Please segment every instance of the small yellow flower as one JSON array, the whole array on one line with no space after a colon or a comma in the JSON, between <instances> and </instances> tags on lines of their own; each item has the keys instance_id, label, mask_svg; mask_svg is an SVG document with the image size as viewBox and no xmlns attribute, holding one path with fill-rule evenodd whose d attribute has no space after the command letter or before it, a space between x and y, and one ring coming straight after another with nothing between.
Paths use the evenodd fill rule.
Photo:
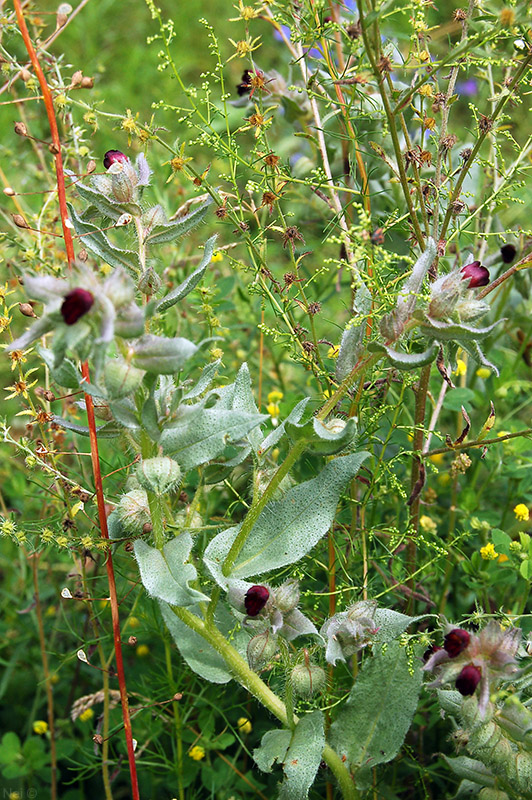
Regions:
<instances>
[{"instance_id":1,"label":"small yellow flower","mask_svg":"<svg viewBox=\"0 0 532 800\"><path fill-rule=\"evenodd\" d=\"M337 358L339 354L339 347L335 346L333 346L328 349L327 353L327 357L332 358Z\"/></svg>"},{"instance_id":2,"label":"small yellow flower","mask_svg":"<svg viewBox=\"0 0 532 800\"><path fill-rule=\"evenodd\" d=\"M49 528L45 528L41 533L41 538L42 542L46 544L52 541L54 537L54 535L53 531Z\"/></svg>"},{"instance_id":3,"label":"small yellow flower","mask_svg":"<svg viewBox=\"0 0 532 800\"><path fill-rule=\"evenodd\" d=\"M507 555L503 554L500 554L498 558L498 563L503 563L509 560Z\"/></svg>"},{"instance_id":4,"label":"small yellow flower","mask_svg":"<svg viewBox=\"0 0 532 800\"><path fill-rule=\"evenodd\" d=\"M437 466L441 465L444 460L445 454L443 453L437 453L429 457L431 462Z\"/></svg>"},{"instance_id":5,"label":"small yellow flower","mask_svg":"<svg viewBox=\"0 0 532 800\"><path fill-rule=\"evenodd\" d=\"M0 531L3 535L10 536L14 534L16 530L15 523L10 519L3 519L0 525Z\"/></svg>"},{"instance_id":6,"label":"small yellow flower","mask_svg":"<svg viewBox=\"0 0 532 800\"><path fill-rule=\"evenodd\" d=\"M489 542L484 546L480 548L480 554L483 559L489 561L494 560L500 556L495 550L493 543Z\"/></svg>"},{"instance_id":7,"label":"small yellow flower","mask_svg":"<svg viewBox=\"0 0 532 800\"><path fill-rule=\"evenodd\" d=\"M419 57L421 61L426 61L430 60L430 56L429 52L425 49L419 53Z\"/></svg>"},{"instance_id":8,"label":"small yellow flower","mask_svg":"<svg viewBox=\"0 0 532 800\"><path fill-rule=\"evenodd\" d=\"M253 19L259 15L260 11L259 9L256 9L251 6L244 6L241 0L239 0L238 6L232 6L240 12L240 16L236 18L229 18L229 21L236 21L243 20L247 22Z\"/></svg>"},{"instance_id":9,"label":"small yellow flower","mask_svg":"<svg viewBox=\"0 0 532 800\"><path fill-rule=\"evenodd\" d=\"M128 627L132 628L133 629L137 628L141 626L141 622L140 621L137 617L133 616L131 616L128 621L127 623Z\"/></svg>"},{"instance_id":10,"label":"small yellow flower","mask_svg":"<svg viewBox=\"0 0 532 800\"><path fill-rule=\"evenodd\" d=\"M273 390L268 394L267 398L269 403L277 403L281 400L282 400L284 396L282 392L278 390Z\"/></svg>"},{"instance_id":11,"label":"small yellow flower","mask_svg":"<svg viewBox=\"0 0 532 800\"><path fill-rule=\"evenodd\" d=\"M215 360L222 359L224 354L222 349L218 347L213 347L209 352L210 354Z\"/></svg>"},{"instance_id":12,"label":"small yellow flower","mask_svg":"<svg viewBox=\"0 0 532 800\"><path fill-rule=\"evenodd\" d=\"M459 375L460 376L466 375L467 371L467 366L466 362L462 359L458 358L457 360L455 374Z\"/></svg>"},{"instance_id":13,"label":"small yellow flower","mask_svg":"<svg viewBox=\"0 0 532 800\"><path fill-rule=\"evenodd\" d=\"M419 522L420 526L423 531L429 533L436 533L437 529L437 525L435 521L430 517L426 515L421 515Z\"/></svg>"},{"instance_id":14,"label":"small yellow flower","mask_svg":"<svg viewBox=\"0 0 532 800\"><path fill-rule=\"evenodd\" d=\"M242 717L237 720L237 726L240 733L246 735L252 732L252 723L247 717Z\"/></svg>"},{"instance_id":15,"label":"small yellow flower","mask_svg":"<svg viewBox=\"0 0 532 800\"><path fill-rule=\"evenodd\" d=\"M217 263L222 261L223 259L223 252L221 251L217 251L215 252L214 252L211 259L211 263Z\"/></svg>"},{"instance_id":16,"label":"small yellow flower","mask_svg":"<svg viewBox=\"0 0 532 800\"><path fill-rule=\"evenodd\" d=\"M476 376L484 380L490 377L491 373L490 369L485 367L481 367L476 370Z\"/></svg>"},{"instance_id":17,"label":"small yellow flower","mask_svg":"<svg viewBox=\"0 0 532 800\"><path fill-rule=\"evenodd\" d=\"M266 409L267 413L271 415L270 416L274 418L278 418L280 411L279 407L277 404L273 403L269 403L266 407Z\"/></svg>"},{"instance_id":18,"label":"small yellow flower","mask_svg":"<svg viewBox=\"0 0 532 800\"><path fill-rule=\"evenodd\" d=\"M82 712L79 716L79 720L82 722L86 722L90 720L94 717L94 712L92 708L88 708Z\"/></svg>"},{"instance_id":19,"label":"small yellow flower","mask_svg":"<svg viewBox=\"0 0 532 800\"><path fill-rule=\"evenodd\" d=\"M9 793L8 800L21 800L21 796L19 792L14 790Z\"/></svg>"},{"instance_id":20,"label":"small yellow flower","mask_svg":"<svg viewBox=\"0 0 532 800\"><path fill-rule=\"evenodd\" d=\"M517 520L520 521L525 522L529 520L530 516L529 510L527 506L523 503L519 503L519 504L515 506L513 510Z\"/></svg>"},{"instance_id":21,"label":"small yellow flower","mask_svg":"<svg viewBox=\"0 0 532 800\"><path fill-rule=\"evenodd\" d=\"M48 723L43 720L36 720L33 724L33 732L39 735L45 735L48 731Z\"/></svg>"},{"instance_id":22,"label":"small yellow flower","mask_svg":"<svg viewBox=\"0 0 532 800\"><path fill-rule=\"evenodd\" d=\"M60 547L67 547L68 543L68 539L65 535L61 535L56 538L56 544Z\"/></svg>"},{"instance_id":23,"label":"small yellow flower","mask_svg":"<svg viewBox=\"0 0 532 800\"><path fill-rule=\"evenodd\" d=\"M260 42L260 37L257 37L251 41L249 38L236 42L230 38L229 40L235 48L235 52L228 60L229 63L234 57L244 58L250 55L250 53L259 48L262 45L256 43Z\"/></svg>"},{"instance_id":24,"label":"small yellow flower","mask_svg":"<svg viewBox=\"0 0 532 800\"><path fill-rule=\"evenodd\" d=\"M421 86L418 91L419 94L424 97L429 97L429 98L433 97L433 90L431 85L427 83Z\"/></svg>"},{"instance_id":25,"label":"small yellow flower","mask_svg":"<svg viewBox=\"0 0 532 800\"><path fill-rule=\"evenodd\" d=\"M100 273L104 276L105 276L109 275L112 271L112 267L108 264L105 263L100 266Z\"/></svg>"},{"instance_id":26,"label":"small yellow flower","mask_svg":"<svg viewBox=\"0 0 532 800\"><path fill-rule=\"evenodd\" d=\"M199 745L195 745L195 746L191 748L188 754L193 760L197 761L202 760L205 756L205 749Z\"/></svg>"},{"instance_id":27,"label":"small yellow flower","mask_svg":"<svg viewBox=\"0 0 532 800\"><path fill-rule=\"evenodd\" d=\"M142 644L137 646L136 650L136 654L137 656L142 658L148 656L150 651L148 646L144 644Z\"/></svg>"},{"instance_id":28,"label":"small yellow flower","mask_svg":"<svg viewBox=\"0 0 532 800\"><path fill-rule=\"evenodd\" d=\"M52 605L50 605L46 610L46 617L53 617L57 614L57 610L56 606Z\"/></svg>"}]
</instances>

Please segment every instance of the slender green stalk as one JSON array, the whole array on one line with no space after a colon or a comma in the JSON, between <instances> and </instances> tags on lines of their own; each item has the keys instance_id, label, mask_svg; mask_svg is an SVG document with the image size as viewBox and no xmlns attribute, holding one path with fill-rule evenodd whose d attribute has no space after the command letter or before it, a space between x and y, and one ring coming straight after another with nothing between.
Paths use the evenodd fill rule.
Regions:
<instances>
[{"instance_id":1,"label":"slender green stalk","mask_svg":"<svg viewBox=\"0 0 532 800\"><path fill-rule=\"evenodd\" d=\"M203 638L223 657L228 667L238 682L245 688L264 706L286 726L291 727L298 722L297 717L288 718L286 707L279 697L265 684L257 673L253 672L239 653L230 645L222 634L213 626L207 625L198 617L186 609L178 607L173 607L173 611L179 619ZM360 795L345 765L340 757L329 745L325 745L322 755L324 759L337 779L344 800L360 800Z\"/></svg>"}]
</instances>

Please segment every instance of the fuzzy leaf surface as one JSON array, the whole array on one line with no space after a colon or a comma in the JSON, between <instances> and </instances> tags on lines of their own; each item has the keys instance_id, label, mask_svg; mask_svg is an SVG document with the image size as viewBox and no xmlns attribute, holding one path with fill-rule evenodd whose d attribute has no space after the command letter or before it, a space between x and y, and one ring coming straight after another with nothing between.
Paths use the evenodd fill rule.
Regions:
<instances>
[{"instance_id":1,"label":"fuzzy leaf surface","mask_svg":"<svg viewBox=\"0 0 532 800\"><path fill-rule=\"evenodd\" d=\"M189 583L197 578L197 573L193 564L187 562L193 543L190 533L184 532L170 541L164 546L162 551L150 546L139 538L135 543L134 550L143 584L146 590L151 596L173 605L188 607L199 602L208 600L207 596L197 590L190 587Z\"/></svg>"},{"instance_id":2,"label":"fuzzy leaf surface","mask_svg":"<svg viewBox=\"0 0 532 800\"><path fill-rule=\"evenodd\" d=\"M355 476L368 453L360 453L336 458L327 464L317 477L290 489L281 500L268 503L259 516L237 558L230 577L243 579L254 575L258 575L298 561L310 551L327 532L333 522L341 492L349 481ZM236 526L220 533L210 542L205 551L205 562L216 581L225 588L228 580L222 574L221 567L241 527Z\"/></svg>"},{"instance_id":3,"label":"fuzzy leaf surface","mask_svg":"<svg viewBox=\"0 0 532 800\"><path fill-rule=\"evenodd\" d=\"M310 789L315 779L321 761L322 753L325 744L324 723L324 718L321 711L316 710L302 717L296 725L289 748L284 759L283 768L285 779L280 789L279 800L306 800Z\"/></svg>"},{"instance_id":4,"label":"fuzzy leaf surface","mask_svg":"<svg viewBox=\"0 0 532 800\"><path fill-rule=\"evenodd\" d=\"M355 780L362 790L371 784L371 769L378 764L389 762L397 755L411 724L418 702L422 679L421 669L414 660L412 676L406 650L396 642L390 642L384 653L378 652L366 660L351 691L348 699L331 728L331 743L340 755L346 755L349 763L355 772Z\"/></svg>"},{"instance_id":5,"label":"fuzzy leaf surface","mask_svg":"<svg viewBox=\"0 0 532 800\"><path fill-rule=\"evenodd\" d=\"M72 221L77 234L83 235L83 243L86 249L91 251L95 255L110 265L116 267L123 267L132 277L137 277L140 270L140 264L137 253L133 251L121 249L112 245L106 235L95 225L81 219L76 212L72 205L67 204L70 218Z\"/></svg>"},{"instance_id":6,"label":"fuzzy leaf surface","mask_svg":"<svg viewBox=\"0 0 532 800\"><path fill-rule=\"evenodd\" d=\"M210 198L188 214L175 220L171 221L164 225L160 225L154 226L153 232L147 237L146 242L150 245L157 244L161 244L174 241L187 233L203 221L212 202Z\"/></svg>"}]
</instances>

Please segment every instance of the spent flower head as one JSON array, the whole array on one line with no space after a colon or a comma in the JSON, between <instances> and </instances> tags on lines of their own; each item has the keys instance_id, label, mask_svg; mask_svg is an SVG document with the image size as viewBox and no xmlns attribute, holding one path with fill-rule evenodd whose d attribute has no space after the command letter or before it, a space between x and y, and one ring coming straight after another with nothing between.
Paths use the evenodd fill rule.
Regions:
<instances>
[{"instance_id":1,"label":"spent flower head","mask_svg":"<svg viewBox=\"0 0 532 800\"><path fill-rule=\"evenodd\" d=\"M377 606L377 602L364 600L357 602L346 611L337 613L325 622L320 632L321 636L327 640L326 651L326 661L334 666L338 660L344 661L368 645L372 640L378 629L375 624L374 617Z\"/></svg>"}]
</instances>

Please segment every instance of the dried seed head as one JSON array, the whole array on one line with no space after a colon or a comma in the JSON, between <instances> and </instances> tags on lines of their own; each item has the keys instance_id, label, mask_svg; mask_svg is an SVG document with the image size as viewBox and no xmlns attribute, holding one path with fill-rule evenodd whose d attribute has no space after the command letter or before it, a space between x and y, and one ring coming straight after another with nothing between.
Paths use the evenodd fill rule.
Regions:
<instances>
[{"instance_id":1,"label":"dried seed head","mask_svg":"<svg viewBox=\"0 0 532 800\"><path fill-rule=\"evenodd\" d=\"M359 38L362 34L362 31L360 21L351 24L346 28L346 32L350 39L355 40Z\"/></svg>"},{"instance_id":2,"label":"dried seed head","mask_svg":"<svg viewBox=\"0 0 532 800\"><path fill-rule=\"evenodd\" d=\"M321 304L318 302L310 302L308 308L308 313L312 315L314 315L320 312L321 310Z\"/></svg>"},{"instance_id":3,"label":"dried seed head","mask_svg":"<svg viewBox=\"0 0 532 800\"><path fill-rule=\"evenodd\" d=\"M493 120L483 114L479 115L478 126L479 131L481 134L485 134L492 130L493 124Z\"/></svg>"},{"instance_id":4,"label":"dried seed head","mask_svg":"<svg viewBox=\"0 0 532 800\"><path fill-rule=\"evenodd\" d=\"M14 131L17 135L22 136L28 136L28 131L26 126L23 122L19 121L18 121L14 123Z\"/></svg>"},{"instance_id":5,"label":"dried seed head","mask_svg":"<svg viewBox=\"0 0 532 800\"><path fill-rule=\"evenodd\" d=\"M32 307L30 303L19 303L19 310L22 315L29 317L36 317L36 316Z\"/></svg>"},{"instance_id":6,"label":"dried seed head","mask_svg":"<svg viewBox=\"0 0 532 800\"><path fill-rule=\"evenodd\" d=\"M82 288L76 288L66 295L60 310L65 324L70 325L74 324L91 309L94 303L94 295L89 291Z\"/></svg>"},{"instance_id":7,"label":"dried seed head","mask_svg":"<svg viewBox=\"0 0 532 800\"><path fill-rule=\"evenodd\" d=\"M272 168L276 168L279 162L280 158L274 154L272 153L271 153L264 157L264 161L266 165L272 167Z\"/></svg>"},{"instance_id":8,"label":"dried seed head","mask_svg":"<svg viewBox=\"0 0 532 800\"><path fill-rule=\"evenodd\" d=\"M79 251L78 258L81 262L86 262L88 259L88 255L87 251L84 248Z\"/></svg>"},{"instance_id":9,"label":"dried seed head","mask_svg":"<svg viewBox=\"0 0 532 800\"><path fill-rule=\"evenodd\" d=\"M388 57L383 55L377 63L377 67L380 73L390 73L393 68L391 59Z\"/></svg>"},{"instance_id":10,"label":"dried seed head","mask_svg":"<svg viewBox=\"0 0 532 800\"><path fill-rule=\"evenodd\" d=\"M136 646L138 642L138 638L136 636L132 635L128 637L127 644L130 646Z\"/></svg>"},{"instance_id":11,"label":"dried seed head","mask_svg":"<svg viewBox=\"0 0 532 800\"><path fill-rule=\"evenodd\" d=\"M444 154L448 153L457 142L458 140L457 136L453 134L449 134L441 138L440 145L440 151Z\"/></svg>"},{"instance_id":12,"label":"dried seed head","mask_svg":"<svg viewBox=\"0 0 532 800\"><path fill-rule=\"evenodd\" d=\"M13 214L12 217L14 224L18 227L23 229L27 229L30 227L22 215L18 214Z\"/></svg>"},{"instance_id":13,"label":"dried seed head","mask_svg":"<svg viewBox=\"0 0 532 800\"><path fill-rule=\"evenodd\" d=\"M79 86L83 89L89 89L93 88L94 84L94 77L84 76L81 81Z\"/></svg>"},{"instance_id":14,"label":"dried seed head","mask_svg":"<svg viewBox=\"0 0 532 800\"><path fill-rule=\"evenodd\" d=\"M470 157L472 153L472 149L470 148L464 148L459 154L460 158L464 161L467 161Z\"/></svg>"},{"instance_id":15,"label":"dried seed head","mask_svg":"<svg viewBox=\"0 0 532 800\"><path fill-rule=\"evenodd\" d=\"M463 9L456 9L454 13L453 17L455 21L465 21L467 18L467 14L465 10Z\"/></svg>"},{"instance_id":16,"label":"dried seed head","mask_svg":"<svg viewBox=\"0 0 532 800\"><path fill-rule=\"evenodd\" d=\"M81 70L78 70L73 73L71 80L71 86L75 86L79 85L83 77L83 74Z\"/></svg>"},{"instance_id":17,"label":"dried seed head","mask_svg":"<svg viewBox=\"0 0 532 800\"><path fill-rule=\"evenodd\" d=\"M72 6L67 3L61 3L58 7L56 17L56 25L58 29L64 26L68 20L68 16L72 13Z\"/></svg>"},{"instance_id":18,"label":"dried seed head","mask_svg":"<svg viewBox=\"0 0 532 800\"><path fill-rule=\"evenodd\" d=\"M86 169L87 174L90 174L95 171L95 170L97 166L96 162L94 159L90 159L88 163Z\"/></svg>"}]
</instances>

